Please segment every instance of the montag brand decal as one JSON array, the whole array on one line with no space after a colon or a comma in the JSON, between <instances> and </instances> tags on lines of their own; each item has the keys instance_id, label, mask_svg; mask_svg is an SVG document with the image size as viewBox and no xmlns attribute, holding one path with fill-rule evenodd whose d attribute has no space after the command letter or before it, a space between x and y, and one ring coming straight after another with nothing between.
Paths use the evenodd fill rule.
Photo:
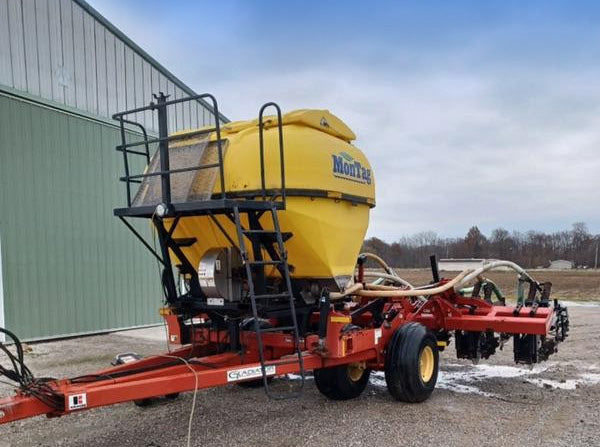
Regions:
<instances>
[{"instance_id":1,"label":"montag brand decal","mask_svg":"<svg viewBox=\"0 0 600 447\"><path fill-rule=\"evenodd\" d=\"M365 167L357 160L346 152L343 151L338 154L332 154L332 158L333 166L332 164L333 175L336 177L364 184L371 184L371 170Z\"/></svg>"}]
</instances>

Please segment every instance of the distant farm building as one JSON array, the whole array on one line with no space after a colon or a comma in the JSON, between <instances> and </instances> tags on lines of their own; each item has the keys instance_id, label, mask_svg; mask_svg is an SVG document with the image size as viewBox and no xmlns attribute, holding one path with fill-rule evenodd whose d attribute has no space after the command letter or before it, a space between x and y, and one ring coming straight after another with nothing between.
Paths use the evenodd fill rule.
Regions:
<instances>
[{"instance_id":1,"label":"distant farm building","mask_svg":"<svg viewBox=\"0 0 600 447\"><path fill-rule=\"evenodd\" d=\"M555 260L550 262L550 264L548 268L554 270L565 270L572 269L574 268L574 264L572 261L564 260Z\"/></svg>"},{"instance_id":2,"label":"distant farm building","mask_svg":"<svg viewBox=\"0 0 600 447\"><path fill-rule=\"evenodd\" d=\"M438 265L439 271L462 271L468 269L477 269L482 267L490 263L497 261L496 259L467 258L462 259L456 258L451 258L447 259L440 259ZM499 270L505 269L501 267L497 269Z\"/></svg>"}]
</instances>

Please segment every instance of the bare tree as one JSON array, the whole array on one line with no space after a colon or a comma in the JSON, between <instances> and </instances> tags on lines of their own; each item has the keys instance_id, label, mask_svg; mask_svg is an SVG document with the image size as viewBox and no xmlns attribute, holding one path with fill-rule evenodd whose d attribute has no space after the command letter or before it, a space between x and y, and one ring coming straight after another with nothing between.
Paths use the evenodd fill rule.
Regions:
<instances>
[{"instance_id":1,"label":"bare tree","mask_svg":"<svg viewBox=\"0 0 600 447\"><path fill-rule=\"evenodd\" d=\"M596 260L596 246L600 244L600 235L591 235L585 222L577 222L572 225L572 229L548 233L533 230L523 233L516 231L510 232L503 228L493 229L489 241L476 225L471 227L464 238L441 238L436 233L429 231L420 232L411 236L403 236L391 244L377 238L368 239L364 242L363 250L377 253L393 265L399 267L428 267L428 255L437 254L440 258L449 257L463 258L474 257L510 259L526 267L547 266L551 260L564 259L575 261L576 265L594 267Z\"/></svg>"}]
</instances>

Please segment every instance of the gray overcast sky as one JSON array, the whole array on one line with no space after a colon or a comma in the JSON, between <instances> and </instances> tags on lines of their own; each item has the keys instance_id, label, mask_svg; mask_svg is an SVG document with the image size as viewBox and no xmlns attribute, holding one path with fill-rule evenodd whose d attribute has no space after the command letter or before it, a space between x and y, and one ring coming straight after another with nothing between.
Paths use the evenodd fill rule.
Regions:
<instances>
[{"instance_id":1,"label":"gray overcast sky","mask_svg":"<svg viewBox=\"0 0 600 447\"><path fill-rule=\"evenodd\" d=\"M357 143L373 164L377 189L377 206L373 212L368 235L392 241L400 236L430 229L443 236L463 236L471 225L478 225L487 235L494 228L553 231L570 227L572 222L585 221L592 232L600 232L600 210L598 206L600 122L600 12L596 2L338 2L220 2L117 0L92 0L94 7L194 90L216 94L223 112L233 120L254 118L261 103L274 99L287 111L299 108L326 108L347 122L359 137Z\"/></svg>"}]
</instances>

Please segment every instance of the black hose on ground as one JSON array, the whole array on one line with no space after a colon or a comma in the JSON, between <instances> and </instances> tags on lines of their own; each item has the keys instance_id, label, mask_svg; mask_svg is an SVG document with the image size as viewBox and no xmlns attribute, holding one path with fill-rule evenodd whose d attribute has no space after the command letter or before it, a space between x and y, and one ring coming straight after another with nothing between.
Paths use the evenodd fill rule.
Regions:
<instances>
[{"instance_id":1,"label":"black hose on ground","mask_svg":"<svg viewBox=\"0 0 600 447\"><path fill-rule=\"evenodd\" d=\"M59 411L64 411L64 395L55 391L50 385L49 382L56 380L52 378L36 378L25 363L23 345L16 335L7 329L0 328L0 332L6 335L13 343L16 353L13 353L5 344L0 342L0 349L8 358L11 364L8 368L0 364L0 374L16 384L22 393L36 398L47 405Z\"/></svg>"}]
</instances>

